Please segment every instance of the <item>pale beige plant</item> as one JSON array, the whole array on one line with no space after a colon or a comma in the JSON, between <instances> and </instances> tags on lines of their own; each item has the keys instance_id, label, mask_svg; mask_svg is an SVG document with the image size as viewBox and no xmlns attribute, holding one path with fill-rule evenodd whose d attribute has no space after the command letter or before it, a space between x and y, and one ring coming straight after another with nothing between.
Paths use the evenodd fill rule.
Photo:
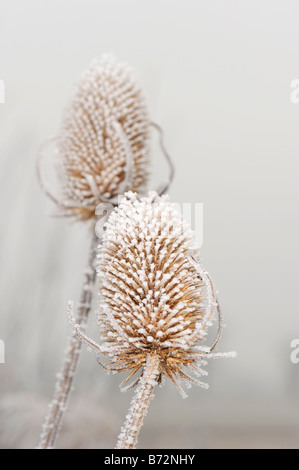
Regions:
<instances>
[{"instance_id":1,"label":"pale beige plant","mask_svg":"<svg viewBox=\"0 0 299 470\"><path fill-rule=\"evenodd\" d=\"M90 221L91 239L91 247L76 321L84 331L91 306L95 280L94 262L97 244L101 242L95 234L96 209L99 204L107 201L113 208L117 203L117 197L129 188L139 192L145 189L148 177L149 149L149 120L147 107L142 89L133 78L128 66L118 63L113 57L105 56L99 63L95 62L83 75L78 83L65 113L60 134L50 142L55 144L57 157L55 162L59 181L59 196L54 195L43 174L43 161L49 147L49 142L44 143L40 153L37 167L39 179L44 191L57 206L59 214L73 217L77 220ZM54 397L44 424L38 448L53 448L58 436L67 402L70 393L80 354L81 343L77 337L72 337L69 341L61 370L57 377Z\"/></svg>"},{"instance_id":2,"label":"pale beige plant","mask_svg":"<svg viewBox=\"0 0 299 470\"><path fill-rule=\"evenodd\" d=\"M202 267L194 235L183 220L175 205L170 202L167 196L160 197L155 193L150 193L147 197L139 198L134 192L128 192L118 206L109 217L103 237L103 242L98 256L99 296L98 317L102 342L101 346L86 336L73 317L71 303L68 308L68 315L76 336L98 352L109 357L108 362L103 364L106 369L115 373L128 372L129 374L121 384L122 391L136 386L136 390L124 425L119 436L117 448L131 448L135 447L140 429L155 387L167 377L177 386L183 397L187 396L182 386L190 387L193 383L206 389L208 385L199 378L208 374L203 368L208 358L232 357L235 353L219 353L213 352L220 338L222 326L220 310L213 284L209 275ZM219 319L217 338L211 347L205 347L202 343L215 317Z\"/></svg>"},{"instance_id":3,"label":"pale beige plant","mask_svg":"<svg viewBox=\"0 0 299 470\"><path fill-rule=\"evenodd\" d=\"M132 72L126 65L119 63L111 56L105 55L100 62L95 62L82 76L75 88L73 95L65 112L60 134L54 139L57 154L56 163L60 186L60 195L55 197L47 185L42 170L42 160L46 154L47 141L41 149L38 167L40 181L49 197L55 202L63 215L75 217L82 220L95 218L95 209L100 202L116 202L117 196L130 189L139 192L145 189L148 177L150 123L148 110L143 90L132 76Z\"/></svg>"}]
</instances>

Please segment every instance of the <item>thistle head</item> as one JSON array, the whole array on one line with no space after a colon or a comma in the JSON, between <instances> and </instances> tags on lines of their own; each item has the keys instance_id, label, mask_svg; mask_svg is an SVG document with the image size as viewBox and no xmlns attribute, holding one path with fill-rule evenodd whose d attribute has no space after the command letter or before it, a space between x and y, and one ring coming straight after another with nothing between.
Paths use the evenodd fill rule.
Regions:
<instances>
[{"instance_id":1,"label":"thistle head","mask_svg":"<svg viewBox=\"0 0 299 470\"><path fill-rule=\"evenodd\" d=\"M160 364L160 381L165 376L169 378L180 388L180 382L193 383L206 386L187 373L188 369L197 376L205 374L201 368L205 357L209 356L208 351L198 345L204 338L207 327L214 318L216 306L212 285L200 264L194 234L187 226L174 204L170 202L167 196L158 197L155 193L150 193L148 197L138 198L136 194L128 192L113 213L109 217L103 237L102 247L98 257L98 272L100 288L99 305L99 321L103 342L101 351L109 357L106 367L117 372L129 370L129 376L125 379L124 384L136 373L142 370L149 354L158 355Z\"/></svg>"},{"instance_id":2,"label":"thistle head","mask_svg":"<svg viewBox=\"0 0 299 470\"><path fill-rule=\"evenodd\" d=\"M73 216L84 220L94 218L96 206L102 202L110 202L129 189L140 192L145 186L148 178L149 142L149 121L148 110L142 90L132 77L129 69L123 64L118 63L110 56L104 56L100 62L96 62L85 72L75 88L72 98L65 112L61 131L58 140L57 153L58 151L57 166L61 189L61 196L57 202L65 215Z\"/></svg>"}]
</instances>

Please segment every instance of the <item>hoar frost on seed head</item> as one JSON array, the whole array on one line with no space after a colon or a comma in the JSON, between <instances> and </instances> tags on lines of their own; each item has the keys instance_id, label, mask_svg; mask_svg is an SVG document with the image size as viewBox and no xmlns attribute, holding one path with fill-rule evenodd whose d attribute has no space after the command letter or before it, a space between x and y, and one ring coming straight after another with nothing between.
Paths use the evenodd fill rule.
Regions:
<instances>
[{"instance_id":1,"label":"hoar frost on seed head","mask_svg":"<svg viewBox=\"0 0 299 470\"><path fill-rule=\"evenodd\" d=\"M128 192L110 216L106 224L101 251L98 256L99 296L99 312L98 319L103 340L102 350L110 359L107 367L118 372L126 370L130 372L123 385L137 372L143 368L149 354L158 354L161 367L160 382L163 375L169 377L180 389L180 382L195 383L206 388L206 385L186 373L187 368L198 377L205 374L202 368L204 357L218 356L201 350L196 343L203 340L208 325L214 318L217 304L211 296L205 270L201 268L193 232L188 228L174 204L170 202L168 196L159 197L153 192L146 197L140 198L134 192Z\"/></svg>"},{"instance_id":2,"label":"hoar frost on seed head","mask_svg":"<svg viewBox=\"0 0 299 470\"><path fill-rule=\"evenodd\" d=\"M69 105L66 110L59 142L57 165L62 186L63 202L63 207L69 207L68 215L72 215L83 220L95 217L95 208L101 202L109 200L129 189L135 191L144 189L148 176L149 144L149 115L143 91L132 77L131 72L126 65L118 63L111 55L103 56L101 61L95 62L82 76L76 87Z\"/></svg>"}]
</instances>

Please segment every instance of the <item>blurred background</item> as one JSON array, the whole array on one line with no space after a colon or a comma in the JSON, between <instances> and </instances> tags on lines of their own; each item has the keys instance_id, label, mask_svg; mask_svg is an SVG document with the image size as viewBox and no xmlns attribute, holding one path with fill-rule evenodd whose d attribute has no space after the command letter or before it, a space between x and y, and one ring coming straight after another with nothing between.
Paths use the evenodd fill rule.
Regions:
<instances>
[{"instance_id":1,"label":"blurred background","mask_svg":"<svg viewBox=\"0 0 299 470\"><path fill-rule=\"evenodd\" d=\"M218 349L224 351L237 350L237 359L209 361L209 391L193 387L185 401L170 383L157 391L139 438L139 448L296 448L299 442L299 365L291 362L291 341L299 337L298 263L299 259L298 236L299 104L292 97L292 81L299 78L298 43L299 3L295 0L242 0L72 0L0 0L0 79L5 83L5 103L0 104L0 267L1 314L0 319L0 337L5 343L5 364L0 364L0 448L28 448L36 446L69 332L65 312L68 299L78 300L89 244L89 235L85 226L53 217L54 208L38 186L35 166L38 150L45 140L59 132L62 115L75 82L94 59L109 51L132 66L147 95L152 119L163 127L166 147L175 162L176 176L169 193L177 203L200 202L204 204L204 239L201 255L219 290L226 327ZM133 392L121 393L118 386L122 377L106 375L93 356L84 348L58 447L80 448L113 448ZM159 149L153 152L153 188L167 171ZM99 337L92 312L88 331L95 339Z\"/></svg>"}]
</instances>

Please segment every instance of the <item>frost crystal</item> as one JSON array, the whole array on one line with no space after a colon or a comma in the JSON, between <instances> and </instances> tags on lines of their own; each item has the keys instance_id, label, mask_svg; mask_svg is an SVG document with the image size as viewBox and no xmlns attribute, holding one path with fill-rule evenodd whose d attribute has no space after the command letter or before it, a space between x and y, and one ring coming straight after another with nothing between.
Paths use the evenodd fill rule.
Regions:
<instances>
[{"instance_id":1,"label":"frost crystal","mask_svg":"<svg viewBox=\"0 0 299 470\"><path fill-rule=\"evenodd\" d=\"M66 110L61 131L57 144L58 156L57 160L58 174L61 181L62 195L61 200L56 199L47 191L48 195L57 202L63 211L64 215L74 216L80 219L89 219L95 217L95 209L99 203L114 202L118 195L130 189L140 191L144 188L148 178L149 142L149 128L150 124L146 102L142 90L132 77L130 71L126 65L118 63L110 56L104 56L100 62L96 62L85 72L77 85L70 102Z\"/></svg>"},{"instance_id":2,"label":"frost crystal","mask_svg":"<svg viewBox=\"0 0 299 470\"><path fill-rule=\"evenodd\" d=\"M158 197L156 193L150 193L148 197L139 198L134 192L128 192L108 219L103 237L103 243L97 266L100 287L99 302L99 323L101 330L103 344L100 350L111 359L106 367L118 372L126 370L130 372L122 384L129 388L126 384L133 375L139 371L142 375L149 356L155 355L159 362L159 375L155 380L160 383L163 375L170 378L178 387L184 397L180 382L207 387L196 378L207 373L202 368L204 358L215 357L224 355L198 349L198 342L202 341L208 327L214 319L218 307L214 292L214 287L207 273L201 266L193 232L186 225L174 204L170 202L167 196ZM186 369L194 373L196 379L186 373ZM139 382L137 377L132 386Z\"/></svg>"}]
</instances>

